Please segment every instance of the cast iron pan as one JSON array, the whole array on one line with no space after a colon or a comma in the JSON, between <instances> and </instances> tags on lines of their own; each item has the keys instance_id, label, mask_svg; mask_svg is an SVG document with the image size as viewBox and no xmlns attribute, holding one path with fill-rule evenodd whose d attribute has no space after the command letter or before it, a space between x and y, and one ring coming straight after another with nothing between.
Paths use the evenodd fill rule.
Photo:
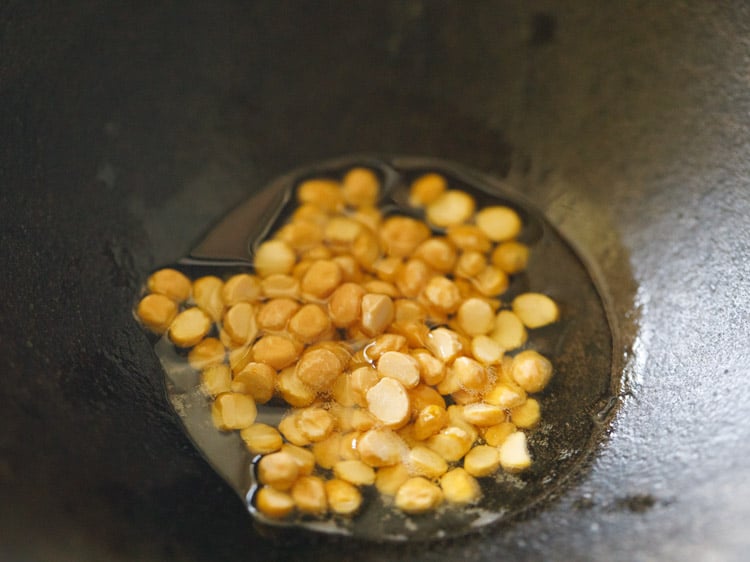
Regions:
<instances>
[{"instance_id":1,"label":"cast iron pan","mask_svg":"<svg viewBox=\"0 0 750 562\"><path fill-rule=\"evenodd\" d=\"M382 157L359 155L318 163L285 174L231 211L183 258L169 266L182 271L194 279L210 274L225 278L237 272L252 272L252 258L257 245L283 225L297 205L294 189L306 178L340 178L352 167L366 167L377 174L382 185L379 205L385 216L398 213L424 218L408 204L409 186L418 176L435 171L446 178L451 189L462 189L474 197L479 208L499 203L516 209L525 225L518 239L532 247L532 257L525 273L515 276L502 298L506 303L525 291L539 291L552 297L562 309L561 321L547 328L531 331L529 346L547 356L555 366L554 381L543 394L544 423L529 435L534 458L533 469L519 476L504 474L481 480L484 498L475 508L443 509L427 516L408 517L394 511L371 494L365 494L367 507L354 518L298 518L294 521L275 522L254 509L253 496L256 486L251 455L236 432L221 434L211 420L210 401L201 388L199 372L189 367L167 337L154 338L155 350L165 370L165 388L190 437L207 460L236 491L260 526L282 528L296 534L301 529L340 534L377 541L413 541L459 536L499 521L512 520L550 496L573 474L600 441L617 402L622 364L613 360L612 349L622 344L613 337L611 311L607 312L601 293L601 278L527 201L502 183L452 163L426 158ZM264 422L278 424L286 408L280 406L260 406L260 416Z\"/></svg>"},{"instance_id":2,"label":"cast iron pan","mask_svg":"<svg viewBox=\"0 0 750 562\"><path fill-rule=\"evenodd\" d=\"M224 560L354 559L741 560L746 553L750 495L750 395L748 388L748 256L750 97L747 41L750 17L742 3L533 3L380 2L376 3L164 2L138 8L104 1L66 3L5 2L0 9L0 416L0 558L11 560ZM523 516L456 539L387 545L302 533L280 541L261 535L236 494L195 449L165 396L163 372L149 340L131 317L132 299L150 270L185 256L210 225L275 177L306 163L361 152L423 155L450 160L501 180L523 196L600 271L622 339L613 356L623 361L620 406L593 453L568 482Z\"/></svg>"}]
</instances>

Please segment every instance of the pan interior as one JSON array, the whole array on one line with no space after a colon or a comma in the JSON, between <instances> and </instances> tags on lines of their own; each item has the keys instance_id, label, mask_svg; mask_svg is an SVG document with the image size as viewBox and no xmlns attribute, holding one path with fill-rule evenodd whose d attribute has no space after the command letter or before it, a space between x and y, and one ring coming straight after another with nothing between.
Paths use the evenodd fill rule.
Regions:
<instances>
[{"instance_id":1,"label":"pan interior","mask_svg":"<svg viewBox=\"0 0 750 562\"><path fill-rule=\"evenodd\" d=\"M352 157L318 164L287 174L251 198L213 228L191 254L174 266L194 278L208 274L224 277L239 271L252 271L251 259L254 244L284 221L294 205L291 195L297 183L310 176L340 177L352 166L366 166L377 172L383 183L382 207L393 212L415 214L406 204L410 182L425 172L439 172L447 178L450 187L465 190L475 197L479 206L504 204L517 210L524 221L524 229L519 239L531 246L531 257L526 271L513 277L509 290L501 298L506 303L519 293L533 291L547 294L561 306L561 321L532 331L527 345L550 358L556 370L552 381L539 397L543 415L540 425L528 434L533 463L530 469L516 476L500 471L496 476L479 479L484 496L479 504L468 508L442 507L434 513L419 516L405 515L390 508L375 494L365 494L364 508L354 519L327 519L300 518L282 523L264 518L253 506L255 459L248 453L237 432L220 433L211 422L210 401L200 390L199 372L193 370L165 337L155 341L155 350L165 370L166 389L172 405L198 449L243 500L257 523L280 530L303 528L314 531L352 535L375 540L429 539L460 535L497 522L506 521L542 506L570 476L583 468L583 461L600 440L615 405L620 374L613 371L613 337L607 309L588 266L543 215L504 184L453 164L431 159ZM286 408L267 404L259 407L258 422L277 424Z\"/></svg>"}]
</instances>

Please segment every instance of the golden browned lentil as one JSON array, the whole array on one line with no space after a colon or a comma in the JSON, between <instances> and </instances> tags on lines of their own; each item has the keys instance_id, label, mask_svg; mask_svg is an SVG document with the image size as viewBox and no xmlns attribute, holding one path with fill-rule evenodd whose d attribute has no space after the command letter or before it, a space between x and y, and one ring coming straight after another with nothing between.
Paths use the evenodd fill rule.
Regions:
<instances>
[{"instance_id":1,"label":"golden browned lentil","mask_svg":"<svg viewBox=\"0 0 750 562\"><path fill-rule=\"evenodd\" d=\"M379 177L368 168L353 168L342 179L312 178L297 186L298 207L287 223L255 249L254 274L240 273L223 280L210 275L193 281L173 268L156 271L147 281L149 293L139 303L135 312L144 325L159 335L165 332L176 346L189 349L188 362L201 372L202 387L211 398L214 423L223 431L238 431L249 451L260 456L255 507L269 518L284 518L293 513L354 515L364 501L356 486L375 486L382 495L393 496L396 508L414 514L435 509L443 500L459 505L477 503L482 494L477 480L503 470L516 473L532 464L525 432L540 423L540 402L527 394L542 392L553 374L551 361L530 348L508 356L527 343L528 332L559 320L559 306L545 294L527 292L508 303L499 299L509 286L508 277L526 269L530 247L516 240L523 226L520 216L510 207L495 206L478 209L472 195L450 187L440 174L427 174L413 181L409 198L412 206L424 209L426 222L400 215L383 216L375 206L379 198ZM256 422L256 404L269 402L275 395L292 407L277 427ZM325 480L315 467L333 472L334 478ZM434 234L429 225L444 229L444 235ZM215 324L219 337L207 337Z\"/></svg>"}]
</instances>

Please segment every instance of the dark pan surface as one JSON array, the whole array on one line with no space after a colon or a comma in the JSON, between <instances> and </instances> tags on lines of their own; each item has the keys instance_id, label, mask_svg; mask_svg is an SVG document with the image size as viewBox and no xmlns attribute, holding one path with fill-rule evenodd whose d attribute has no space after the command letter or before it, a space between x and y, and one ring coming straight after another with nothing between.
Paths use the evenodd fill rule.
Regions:
<instances>
[{"instance_id":1,"label":"dark pan surface","mask_svg":"<svg viewBox=\"0 0 750 562\"><path fill-rule=\"evenodd\" d=\"M0 356L0 558L12 560L104 560L473 559L740 560L750 544L745 528L750 515L750 392L748 388L748 276L750 272L750 87L750 12L739 3L560 3L484 2L471 6L448 2L320 3L226 1L210 7L198 2L155 2L137 11L118 2L48 3L5 2L0 9ZM192 448L163 394L160 365L130 313L131 298L149 269L185 255L206 228L251 192L287 169L342 154L362 151L440 156L504 179L531 200L601 271L623 335L626 385L610 434L575 483L535 513L477 536L426 545L381 546L305 536L282 544L257 533L231 490Z\"/></svg>"}]
</instances>

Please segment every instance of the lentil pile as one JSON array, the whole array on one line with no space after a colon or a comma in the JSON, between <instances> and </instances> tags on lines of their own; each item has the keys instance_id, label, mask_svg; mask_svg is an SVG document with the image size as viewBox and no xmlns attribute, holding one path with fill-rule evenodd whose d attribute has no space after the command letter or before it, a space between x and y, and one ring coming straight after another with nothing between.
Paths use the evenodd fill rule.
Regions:
<instances>
[{"instance_id":1,"label":"lentil pile","mask_svg":"<svg viewBox=\"0 0 750 562\"><path fill-rule=\"evenodd\" d=\"M558 321L559 306L545 294L527 292L503 302L511 278L525 269L531 250L517 239L524 225L516 210L505 206L478 207L474 197L459 189L451 189L443 176L429 172L412 182L408 200L415 217L380 210L380 183L373 170L357 167L339 179L317 178L301 182L295 190L297 205L289 220L255 248L253 271L227 277L206 276L193 280L171 268L152 273L135 312L143 325L186 352L188 363L201 373L202 388L211 399L213 421L218 430L239 433L248 450L257 457L255 469L259 487L253 499L255 508L269 519L334 514L354 517L363 505L362 487L372 486L396 509L409 514L429 513L443 503L464 506L481 502L479 480L503 471L517 473L532 465L526 436L540 421L540 401L532 396L545 388L553 373L552 363L528 345L529 332ZM258 404L282 404L288 409L277 427L257 422Z\"/></svg>"}]
</instances>

